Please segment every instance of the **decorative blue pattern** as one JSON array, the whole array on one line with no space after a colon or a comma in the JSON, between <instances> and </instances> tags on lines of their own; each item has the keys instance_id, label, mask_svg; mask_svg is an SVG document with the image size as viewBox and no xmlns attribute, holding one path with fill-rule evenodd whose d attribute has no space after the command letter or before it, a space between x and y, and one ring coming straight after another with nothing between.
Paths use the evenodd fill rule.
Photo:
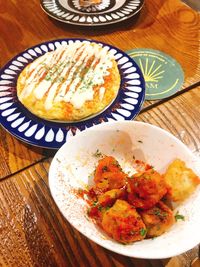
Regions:
<instances>
[{"instance_id":1,"label":"decorative blue pattern","mask_svg":"<svg viewBox=\"0 0 200 267\"><path fill-rule=\"evenodd\" d=\"M102 0L100 4L98 4L88 7L81 7L78 0L40 0L42 9L50 16L55 19L61 21L65 23L77 25L88 26L98 26L111 24L119 22L129 18L135 15L142 9L145 0Z\"/></svg>"},{"instance_id":2,"label":"decorative blue pattern","mask_svg":"<svg viewBox=\"0 0 200 267\"><path fill-rule=\"evenodd\" d=\"M117 48L101 42L102 46L107 46L114 55L117 62L121 78L120 90L116 98L111 105L106 108L105 110L94 117L86 119L83 121L68 123L49 121L39 118L28 111L18 100L16 90L17 79L22 70L30 63L40 56L46 53L46 52L54 50L61 45L71 42L84 41L84 39L62 39L46 42L32 47L21 53L15 57L1 69L0 74L0 119L2 126L14 136L23 141L29 144L41 147L56 149L60 148L70 137L83 130L94 125L104 122L124 120L132 120L138 113L144 100L145 92L145 84L143 76L137 64L126 54ZM92 40L87 41L100 43Z\"/></svg>"}]
</instances>

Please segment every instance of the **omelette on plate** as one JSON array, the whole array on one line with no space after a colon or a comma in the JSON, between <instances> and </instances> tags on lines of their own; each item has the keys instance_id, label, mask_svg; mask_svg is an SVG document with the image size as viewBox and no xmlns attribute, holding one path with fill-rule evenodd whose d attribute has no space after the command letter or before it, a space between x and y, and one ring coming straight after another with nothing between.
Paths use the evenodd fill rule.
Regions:
<instances>
[{"instance_id":1,"label":"omelette on plate","mask_svg":"<svg viewBox=\"0 0 200 267\"><path fill-rule=\"evenodd\" d=\"M108 51L108 47L92 42L80 42L70 43L67 45L62 45L54 51L48 52L27 65L20 75L17 82L17 95L19 100L29 111L38 116L47 120L68 121L78 121L98 113L103 110L116 98L120 85L120 74L113 54Z\"/></svg>"}]
</instances>

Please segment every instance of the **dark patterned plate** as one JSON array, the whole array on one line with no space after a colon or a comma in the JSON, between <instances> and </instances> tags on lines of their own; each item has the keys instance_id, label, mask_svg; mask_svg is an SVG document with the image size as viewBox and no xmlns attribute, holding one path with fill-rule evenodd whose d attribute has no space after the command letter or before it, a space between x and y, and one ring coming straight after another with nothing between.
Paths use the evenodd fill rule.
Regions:
<instances>
[{"instance_id":1,"label":"dark patterned plate","mask_svg":"<svg viewBox=\"0 0 200 267\"><path fill-rule=\"evenodd\" d=\"M121 80L120 89L116 98L106 109L92 118L88 118L83 121L69 123L50 121L45 120L38 117L29 112L18 100L16 89L17 80L21 72L26 66L37 58L49 51L54 50L61 45L75 42L86 41L83 39L61 39L42 43L30 48L14 57L0 72L0 121L2 125L6 130L19 139L33 145L47 148L56 149L62 146L70 137L83 130L97 124L104 122L124 120L129 120L134 118L138 113L144 100L145 92L145 85L143 76L137 64L127 54L116 48L107 44L101 43L102 45L107 47L114 56L116 61L117 62ZM97 42L92 40L87 40L91 42Z\"/></svg>"},{"instance_id":2,"label":"dark patterned plate","mask_svg":"<svg viewBox=\"0 0 200 267\"><path fill-rule=\"evenodd\" d=\"M144 0L102 0L101 3L90 7L81 7L78 0L41 0L41 5L44 11L50 16L57 20L67 23L76 25L89 26L98 26L116 23L122 21L131 17L137 14L141 9L144 3Z\"/></svg>"}]
</instances>

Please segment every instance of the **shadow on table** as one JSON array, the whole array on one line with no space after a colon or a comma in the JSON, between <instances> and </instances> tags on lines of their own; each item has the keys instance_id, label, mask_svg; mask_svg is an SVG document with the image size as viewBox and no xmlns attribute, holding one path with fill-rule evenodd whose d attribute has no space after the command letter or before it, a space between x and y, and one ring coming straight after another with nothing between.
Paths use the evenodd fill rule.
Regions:
<instances>
[{"instance_id":1,"label":"shadow on table","mask_svg":"<svg viewBox=\"0 0 200 267\"><path fill-rule=\"evenodd\" d=\"M91 36L95 35L95 36L99 35L112 33L116 31L122 30L127 30L135 26L138 22L140 18L140 13L138 12L135 16L117 23L99 26L85 26L73 25L58 21L50 17L49 18L53 24L57 27L61 28L62 30L66 30L69 32L86 34Z\"/></svg>"},{"instance_id":2,"label":"shadow on table","mask_svg":"<svg viewBox=\"0 0 200 267\"><path fill-rule=\"evenodd\" d=\"M200 11L200 1L196 0L181 0L192 8L198 11Z\"/></svg>"},{"instance_id":3,"label":"shadow on table","mask_svg":"<svg viewBox=\"0 0 200 267\"><path fill-rule=\"evenodd\" d=\"M170 259L159 260L161 259L144 259L132 258L120 255L113 252L109 252L109 256L112 260L114 262L120 263L120 265L125 266L143 267L165 267L169 260ZM145 252L144 253L145 255Z\"/></svg>"}]
</instances>

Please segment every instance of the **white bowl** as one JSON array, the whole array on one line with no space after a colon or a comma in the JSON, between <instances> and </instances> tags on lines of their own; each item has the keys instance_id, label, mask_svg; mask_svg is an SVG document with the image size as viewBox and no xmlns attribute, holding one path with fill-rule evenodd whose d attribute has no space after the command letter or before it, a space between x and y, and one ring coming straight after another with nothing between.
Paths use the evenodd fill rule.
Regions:
<instances>
[{"instance_id":1,"label":"white bowl","mask_svg":"<svg viewBox=\"0 0 200 267\"><path fill-rule=\"evenodd\" d=\"M138 159L147 162L155 167L156 170L163 173L170 162L177 158L184 160L187 166L193 169L196 174L200 177L200 160L192 154L190 150L180 141L171 134L155 126L146 123L131 121L104 123L90 128L71 138L67 143L62 146L56 154L51 164L49 174L49 184L52 195L57 205L64 216L77 230L98 244L114 252L128 256L140 258L152 258L154 259L171 257L182 253L192 248L200 242L200 187L185 201L181 205L177 207L174 213L178 210L180 214L184 215L185 220L176 222L166 233L154 239L148 239L127 245L123 245L110 238L104 233L88 218L86 213L87 205L83 199L77 197L73 190L80 188L85 189L85 185L91 182L91 175L99 159L93 155L97 150L104 154L114 156L119 162L123 169L132 172L134 171L131 165L133 155Z\"/></svg>"}]
</instances>

